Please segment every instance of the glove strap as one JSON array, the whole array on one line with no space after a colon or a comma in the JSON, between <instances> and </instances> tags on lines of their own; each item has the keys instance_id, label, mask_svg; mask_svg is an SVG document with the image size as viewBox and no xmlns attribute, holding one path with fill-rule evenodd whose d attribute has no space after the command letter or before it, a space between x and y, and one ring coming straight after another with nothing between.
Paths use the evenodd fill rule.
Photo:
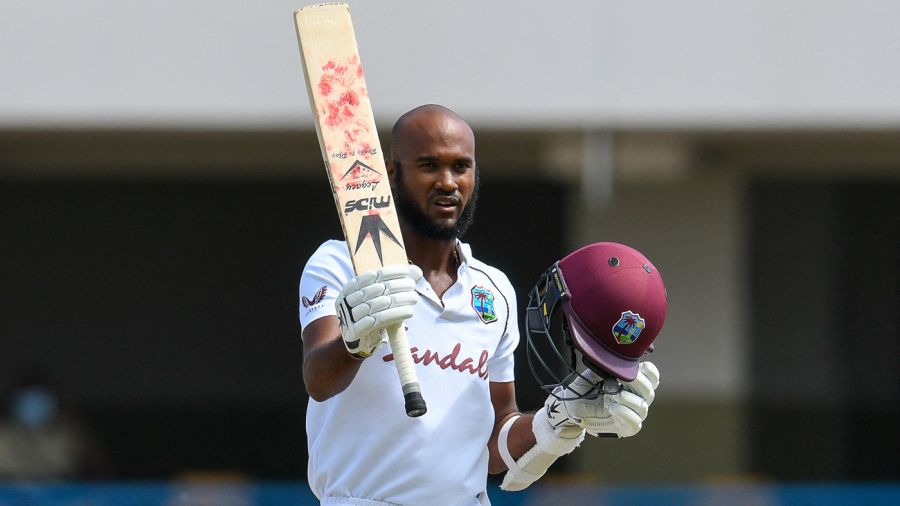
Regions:
<instances>
[{"instance_id":1,"label":"glove strap","mask_svg":"<svg viewBox=\"0 0 900 506\"><path fill-rule=\"evenodd\" d=\"M512 458L508 448L508 435L514 423L521 415L514 415L505 422L500 431L498 437L498 449L501 457L508 469L513 469L516 465L515 459Z\"/></svg>"},{"instance_id":2,"label":"glove strap","mask_svg":"<svg viewBox=\"0 0 900 506\"><path fill-rule=\"evenodd\" d=\"M515 461L508 450L507 440L509 431L518 415L513 417L504 424L498 436L498 447L500 455L508 469L501 484L501 489L508 491L517 491L525 488L545 474L550 465L561 456L571 452L586 438L583 430L576 438L568 439L558 436L550 424L544 408L533 415L532 428L538 443Z\"/></svg>"}]
</instances>

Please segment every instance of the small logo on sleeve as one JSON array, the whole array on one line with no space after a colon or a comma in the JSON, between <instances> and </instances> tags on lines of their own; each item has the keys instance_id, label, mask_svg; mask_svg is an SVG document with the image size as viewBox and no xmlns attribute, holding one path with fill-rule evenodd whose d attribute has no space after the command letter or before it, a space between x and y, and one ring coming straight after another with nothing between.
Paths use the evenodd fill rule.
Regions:
<instances>
[{"instance_id":1,"label":"small logo on sleeve","mask_svg":"<svg viewBox=\"0 0 900 506\"><path fill-rule=\"evenodd\" d=\"M488 324L497 321L497 317L494 306L494 294L489 290L480 286L473 286L471 290L472 297L471 304L473 308L483 323Z\"/></svg>"},{"instance_id":2,"label":"small logo on sleeve","mask_svg":"<svg viewBox=\"0 0 900 506\"><path fill-rule=\"evenodd\" d=\"M646 324L644 319L638 314L627 310L623 312L621 317L613 327L612 332L614 337L619 344L630 344L635 342L638 338L640 333Z\"/></svg>"},{"instance_id":3,"label":"small logo on sleeve","mask_svg":"<svg viewBox=\"0 0 900 506\"><path fill-rule=\"evenodd\" d=\"M323 286L316 291L311 300L306 297L307 296L302 296L302 303L303 307L307 308L312 307L321 303L325 296L327 292L327 286Z\"/></svg>"}]
</instances>

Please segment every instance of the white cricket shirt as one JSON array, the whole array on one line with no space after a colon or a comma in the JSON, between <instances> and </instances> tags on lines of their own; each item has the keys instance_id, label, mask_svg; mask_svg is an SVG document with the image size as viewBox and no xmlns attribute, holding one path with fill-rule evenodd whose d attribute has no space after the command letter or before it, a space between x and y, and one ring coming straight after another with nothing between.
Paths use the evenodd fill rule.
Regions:
<instances>
[{"instance_id":1,"label":"white cricket shirt","mask_svg":"<svg viewBox=\"0 0 900 506\"><path fill-rule=\"evenodd\" d=\"M503 273L473 258L468 244L457 244L461 262L456 283L439 299L427 281L421 279L416 287L421 297L413 317L406 322L411 349L428 411L423 417L411 418L405 414L403 396L388 344L365 361L348 389L321 403L310 398L306 419L309 455L308 475L311 488L319 499L356 498L413 506L444 506L490 504L485 493L488 463L487 444L494 422L488 383L514 381L514 352L519 340L514 289ZM310 258L300 279L300 318L302 328L318 318L335 315L334 301L342 286L354 276L346 242L326 241Z\"/></svg>"}]
</instances>

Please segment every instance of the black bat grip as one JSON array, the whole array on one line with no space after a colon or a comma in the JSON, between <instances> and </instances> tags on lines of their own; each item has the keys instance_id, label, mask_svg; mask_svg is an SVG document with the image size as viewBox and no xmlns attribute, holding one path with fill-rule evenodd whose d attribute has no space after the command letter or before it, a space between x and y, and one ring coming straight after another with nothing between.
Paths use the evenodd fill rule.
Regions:
<instances>
[{"instance_id":1,"label":"black bat grip","mask_svg":"<svg viewBox=\"0 0 900 506\"><path fill-rule=\"evenodd\" d=\"M424 415L427 411L427 407L424 399L420 391L412 391L404 394L406 414L410 417L418 417Z\"/></svg>"}]
</instances>

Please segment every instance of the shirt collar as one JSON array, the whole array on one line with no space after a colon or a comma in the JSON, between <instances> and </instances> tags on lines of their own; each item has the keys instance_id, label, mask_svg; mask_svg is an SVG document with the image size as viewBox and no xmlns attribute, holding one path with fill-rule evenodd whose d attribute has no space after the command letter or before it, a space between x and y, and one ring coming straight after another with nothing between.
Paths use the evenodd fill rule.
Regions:
<instances>
[{"instance_id":1,"label":"shirt collar","mask_svg":"<svg viewBox=\"0 0 900 506\"><path fill-rule=\"evenodd\" d=\"M467 265L471 262L472 258L472 254L470 245L462 242L458 238L457 240L456 248L459 255L460 261L460 266Z\"/></svg>"}]
</instances>

